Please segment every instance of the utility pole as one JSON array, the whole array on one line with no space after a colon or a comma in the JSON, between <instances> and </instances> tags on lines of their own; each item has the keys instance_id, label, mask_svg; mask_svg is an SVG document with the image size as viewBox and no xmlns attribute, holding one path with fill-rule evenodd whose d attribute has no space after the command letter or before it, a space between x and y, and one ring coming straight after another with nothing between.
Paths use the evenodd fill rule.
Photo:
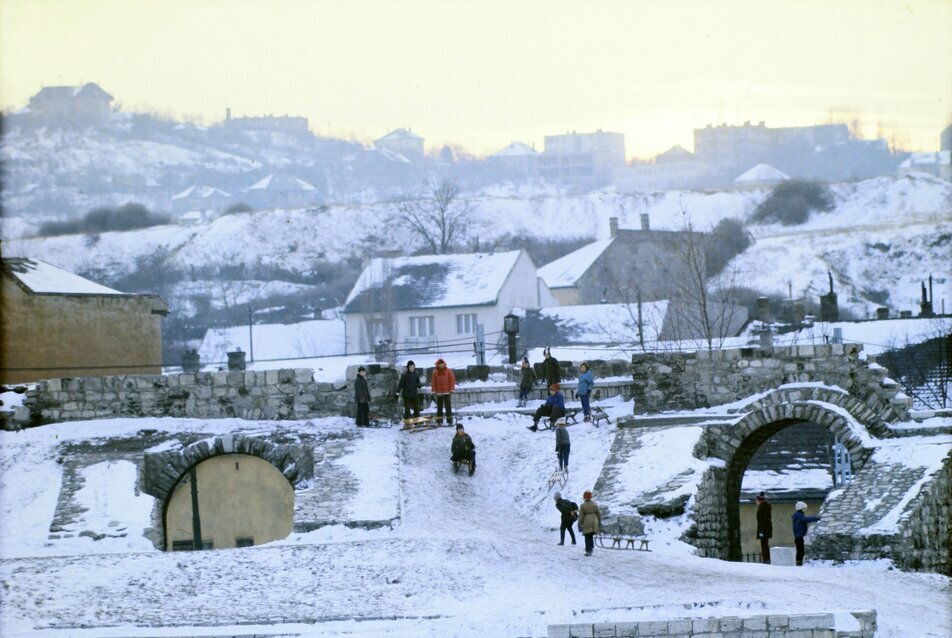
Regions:
<instances>
[{"instance_id":1,"label":"utility pole","mask_svg":"<svg viewBox=\"0 0 952 638\"><path fill-rule=\"evenodd\" d=\"M249 342L249 350L250 362L254 362L253 337L253 332L252 328L253 324L253 315L252 308L249 304L248 313Z\"/></svg>"}]
</instances>

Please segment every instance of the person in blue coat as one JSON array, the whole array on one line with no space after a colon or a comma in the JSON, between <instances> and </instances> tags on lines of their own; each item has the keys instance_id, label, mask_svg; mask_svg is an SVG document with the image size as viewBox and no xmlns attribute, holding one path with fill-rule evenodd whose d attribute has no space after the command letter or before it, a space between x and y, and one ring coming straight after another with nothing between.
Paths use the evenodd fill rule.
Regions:
<instances>
[{"instance_id":1,"label":"person in blue coat","mask_svg":"<svg viewBox=\"0 0 952 638\"><path fill-rule=\"evenodd\" d=\"M594 384L594 376L587 363L584 362L579 365L580 373L576 392L581 402L585 422L591 421L590 397Z\"/></svg>"},{"instance_id":2,"label":"person in blue coat","mask_svg":"<svg viewBox=\"0 0 952 638\"><path fill-rule=\"evenodd\" d=\"M795 513L791 516L792 522L792 526L796 549L796 566L802 566L805 552L804 538L807 532L809 524L820 520L820 516L806 516L807 503L801 501L796 503L795 508Z\"/></svg>"},{"instance_id":3,"label":"person in blue coat","mask_svg":"<svg viewBox=\"0 0 952 638\"><path fill-rule=\"evenodd\" d=\"M528 428L533 431L537 431L539 420L544 416L548 417L553 424L557 420L565 414L565 409L564 398L561 392L558 384L551 384L548 389L549 395L544 404L537 409L533 417L533 425Z\"/></svg>"}]
</instances>

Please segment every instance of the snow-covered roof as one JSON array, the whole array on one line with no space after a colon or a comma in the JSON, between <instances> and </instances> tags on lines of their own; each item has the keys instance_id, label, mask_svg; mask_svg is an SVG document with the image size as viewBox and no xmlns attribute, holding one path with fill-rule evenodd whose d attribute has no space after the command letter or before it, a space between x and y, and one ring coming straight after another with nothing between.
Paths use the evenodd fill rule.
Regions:
<instances>
[{"instance_id":1,"label":"snow-covered roof","mask_svg":"<svg viewBox=\"0 0 952 638\"><path fill-rule=\"evenodd\" d=\"M639 313L638 303L613 303L606 304L560 306L540 309L537 314L548 323L554 323L561 339L558 343L586 344L607 343L631 343L638 340L637 328ZM656 301L641 304L641 317L645 341L658 341L668 305L668 301Z\"/></svg>"},{"instance_id":2,"label":"snow-covered roof","mask_svg":"<svg viewBox=\"0 0 952 638\"><path fill-rule=\"evenodd\" d=\"M386 148L380 148L375 151L387 159L392 161L409 164L412 162L402 154L401 154Z\"/></svg>"},{"instance_id":3,"label":"snow-covered roof","mask_svg":"<svg viewBox=\"0 0 952 638\"><path fill-rule=\"evenodd\" d=\"M408 139L422 140L425 139L410 130L403 128L398 128L378 139L377 142L384 141L390 141Z\"/></svg>"},{"instance_id":4,"label":"snow-covered roof","mask_svg":"<svg viewBox=\"0 0 952 638\"><path fill-rule=\"evenodd\" d=\"M170 199L175 200L191 197L200 198L208 198L216 196L221 197L230 197L230 194L220 189L209 186L203 186L193 185L175 195Z\"/></svg>"},{"instance_id":5,"label":"snow-covered roof","mask_svg":"<svg viewBox=\"0 0 952 638\"><path fill-rule=\"evenodd\" d=\"M340 355L345 352L345 323L340 320L315 320L291 324L256 324L252 326L250 336L248 325L208 329L199 348L199 355L202 363L221 362L227 360L227 352L239 349L247 353L251 352L252 339L255 360L273 360Z\"/></svg>"},{"instance_id":6,"label":"snow-covered roof","mask_svg":"<svg viewBox=\"0 0 952 638\"><path fill-rule=\"evenodd\" d=\"M545 265L539 268L538 274L546 283L550 289L575 286L577 282L589 268L613 242L614 238L596 241Z\"/></svg>"},{"instance_id":7,"label":"snow-covered roof","mask_svg":"<svg viewBox=\"0 0 952 638\"><path fill-rule=\"evenodd\" d=\"M747 171L743 173L734 180L735 183L781 181L788 180L789 176L770 165L761 163L756 165Z\"/></svg>"},{"instance_id":8,"label":"snow-covered roof","mask_svg":"<svg viewBox=\"0 0 952 638\"><path fill-rule=\"evenodd\" d=\"M875 355L888 350L901 348L944 336L952 333L952 317L934 317L932 318L918 318L860 321L856 322L816 322L811 326L792 332L773 336L774 343L778 345L807 344L827 344L833 336L835 329L841 329L844 342L862 343L864 352Z\"/></svg>"},{"instance_id":9,"label":"snow-covered roof","mask_svg":"<svg viewBox=\"0 0 952 638\"><path fill-rule=\"evenodd\" d=\"M949 165L952 161L952 151L939 151L941 152L912 153L909 157L900 164L900 168L910 168L916 166Z\"/></svg>"},{"instance_id":10,"label":"snow-covered roof","mask_svg":"<svg viewBox=\"0 0 952 638\"><path fill-rule=\"evenodd\" d=\"M515 266L522 251L509 251L500 253L485 253L384 258L374 258L361 274L345 303L345 312L365 312L384 309L397 310L482 305L494 304L507 278ZM375 292L385 287L387 299L383 300Z\"/></svg>"},{"instance_id":11,"label":"snow-covered roof","mask_svg":"<svg viewBox=\"0 0 952 638\"><path fill-rule=\"evenodd\" d=\"M269 174L247 189L247 191L259 190L280 191L313 191L317 188L312 184L293 176Z\"/></svg>"},{"instance_id":12,"label":"snow-covered roof","mask_svg":"<svg viewBox=\"0 0 952 638\"><path fill-rule=\"evenodd\" d=\"M539 155L540 153L531 147L521 142L512 142L511 144L504 148L491 154L490 157L510 157L533 156Z\"/></svg>"},{"instance_id":13,"label":"snow-covered roof","mask_svg":"<svg viewBox=\"0 0 952 638\"><path fill-rule=\"evenodd\" d=\"M692 156L692 153L679 145L673 145L672 147L660 154L659 154L657 159L678 159Z\"/></svg>"},{"instance_id":14,"label":"snow-covered roof","mask_svg":"<svg viewBox=\"0 0 952 638\"><path fill-rule=\"evenodd\" d=\"M127 294L91 281L82 277L61 269L42 261L24 258L3 258L3 271L16 279L24 287L35 294L76 294L99 295L123 295Z\"/></svg>"}]
</instances>

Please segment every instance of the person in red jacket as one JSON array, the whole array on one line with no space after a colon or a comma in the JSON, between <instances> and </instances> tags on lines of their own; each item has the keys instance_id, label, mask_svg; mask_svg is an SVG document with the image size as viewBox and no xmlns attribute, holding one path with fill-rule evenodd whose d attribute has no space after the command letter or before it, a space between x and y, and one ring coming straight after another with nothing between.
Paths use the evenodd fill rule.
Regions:
<instances>
[{"instance_id":1,"label":"person in red jacket","mask_svg":"<svg viewBox=\"0 0 952 638\"><path fill-rule=\"evenodd\" d=\"M437 412L436 416L438 424L443 424L443 419L444 407L447 420L452 424L452 417L451 394L455 389L456 382L454 373L446 364L445 359L439 358L436 362L436 367L432 375L431 382L431 390L436 400Z\"/></svg>"}]
</instances>

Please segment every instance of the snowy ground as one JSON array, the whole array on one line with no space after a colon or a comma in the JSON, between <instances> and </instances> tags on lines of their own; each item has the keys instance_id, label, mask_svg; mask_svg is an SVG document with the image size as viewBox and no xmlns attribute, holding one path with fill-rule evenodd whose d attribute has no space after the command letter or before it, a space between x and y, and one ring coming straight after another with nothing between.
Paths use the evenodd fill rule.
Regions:
<instances>
[{"instance_id":1,"label":"snowy ground","mask_svg":"<svg viewBox=\"0 0 952 638\"><path fill-rule=\"evenodd\" d=\"M593 558L584 558L581 546L556 546L558 516L545 483L554 463L553 432L529 433L527 416L501 414L493 418L470 418L465 425L477 444L478 469L474 477L452 474L448 463L449 429L407 434L396 429L362 430L349 469L360 476L358 494L341 495L341 502L386 511L385 500L398 498L400 521L396 528L368 531L332 526L253 548L174 554L157 551L142 537L152 498L134 493L134 468L126 460L98 467L102 475L90 474L76 498L88 508L83 523L115 524L129 533L125 538L47 540L62 475L57 453L62 443L131 435L144 428L166 431L266 431L270 424L226 420L209 422L169 419L89 421L0 434L0 635L48 637L228 635L417 636L545 636L547 624L700 616L877 609L880 637L952 636L952 582L944 576L898 572L887 561L838 565L811 561L803 568L725 562L693 556L692 548L676 540L684 521L649 524L652 553L596 549ZM686 458L699 427L646 431L625 470L621 494L596 494L594 499L611 507L685 470L702 471L705 462ZM615 427L572 426L571 482L561 491L574 501L595 484L614 438ZM341 418L279 426L337 429L351 426ZM397 479L389 464L380 472L374 457L397 449ZM616 416L631 412L631 404L615 403L608 410Z\"/></svg>"}]
</instances>

